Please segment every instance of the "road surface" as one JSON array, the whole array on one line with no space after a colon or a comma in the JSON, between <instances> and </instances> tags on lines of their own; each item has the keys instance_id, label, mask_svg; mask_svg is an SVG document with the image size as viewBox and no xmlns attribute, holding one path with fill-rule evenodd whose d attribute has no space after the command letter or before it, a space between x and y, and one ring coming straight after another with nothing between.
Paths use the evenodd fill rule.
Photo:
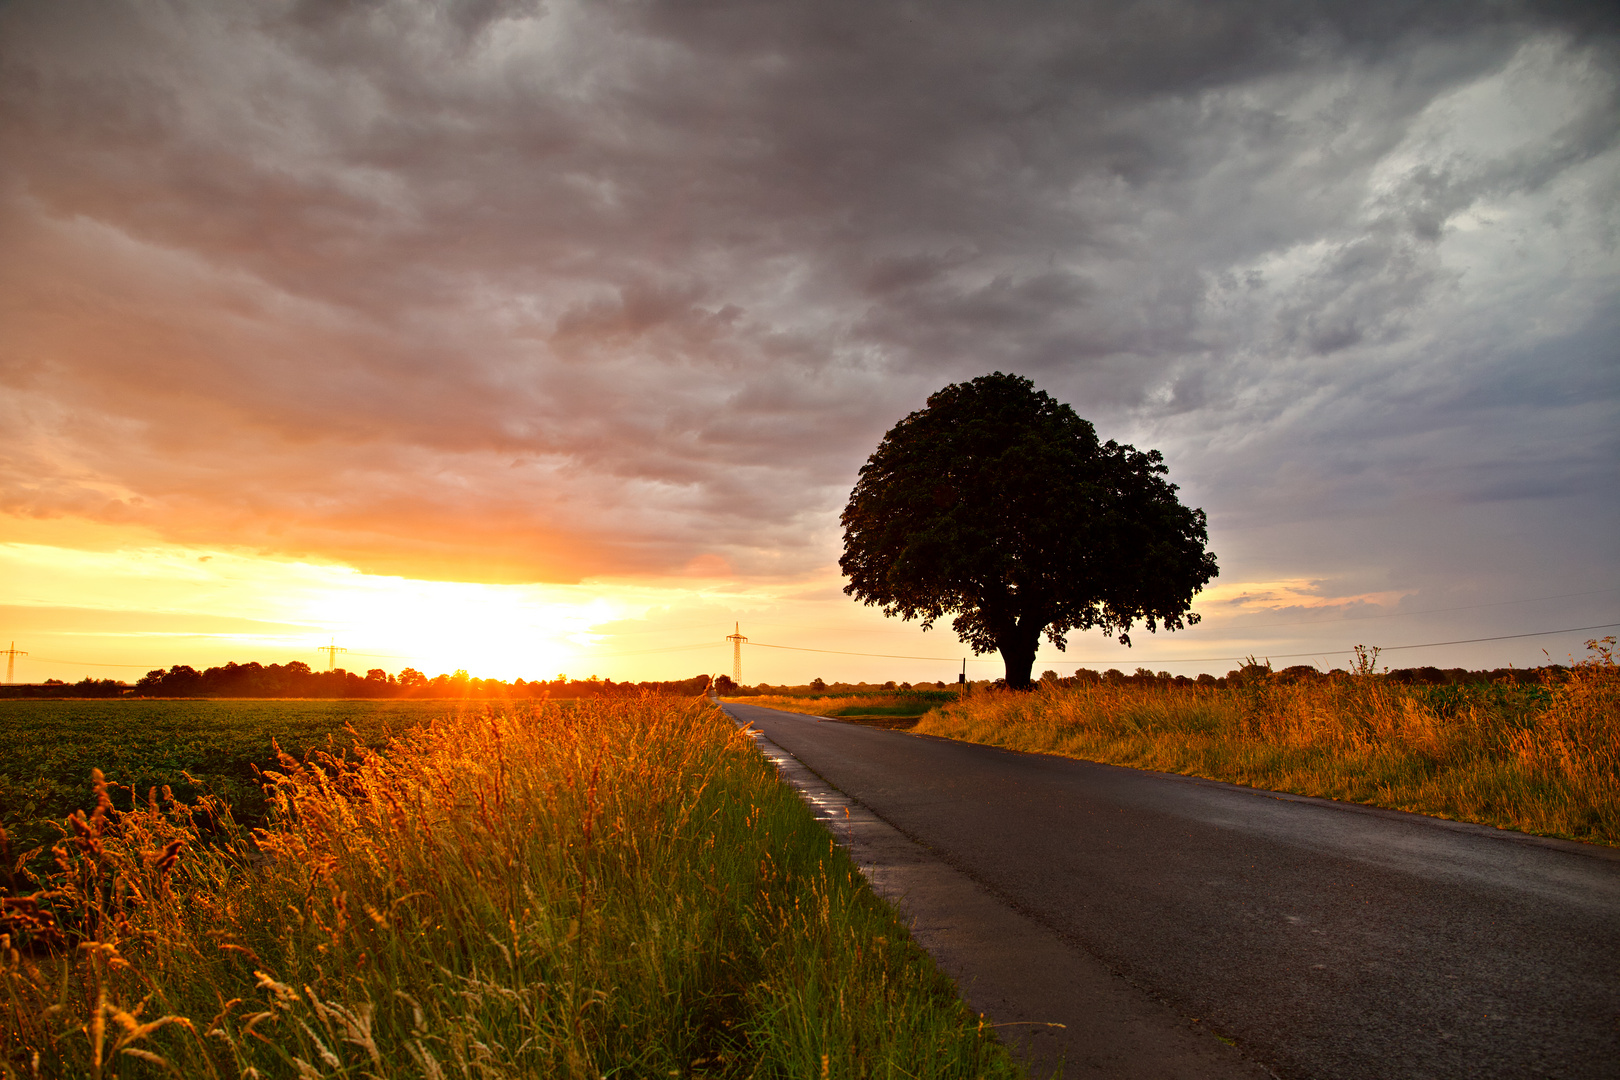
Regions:
<instances>
[{"instance_id":1,"label":"road surface","mask_svg":"<svg viewBox=\"0 0 1620 1080\"><path fill-rule=\"evenodd\" d=\"M1057 1045L1068 1058L1067 1075L1279 1076L1287 1078L1620 1077L1620 852L1427 818L1061 758L1021 753L726 703L727 712L756 729L891 833L900 879L919 882L910 912L926 933L963 944L944 965L989 1016L1065 1022Z\"/></svg>"}]
</instances>

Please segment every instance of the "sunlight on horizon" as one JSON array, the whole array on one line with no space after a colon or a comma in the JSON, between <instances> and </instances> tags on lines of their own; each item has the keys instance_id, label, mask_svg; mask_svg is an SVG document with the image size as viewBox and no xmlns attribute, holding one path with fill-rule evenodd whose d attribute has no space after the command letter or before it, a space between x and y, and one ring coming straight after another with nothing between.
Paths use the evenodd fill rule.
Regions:
<instances>
[{"instance_id":1,"label":"sunlight on horizon","mask_svg":"<svg viewBox=\"0 0 1620 1080\"><path fill-rule=\"evenodd\" d=\"M751 643L744 649L744 682L802 684L817 676L839 681L954 681L964 656L974 678L1000 674L997 655L973 656L943 621L930 633L844 598L835 566L808 580L759 584L688 578L509 586L367 574L349 566L163 542L139 531L86 523L82 531L58 520L45 535L30 525L7 529L0 553L0 649L16 640L18 682L95 677L133 682L150 669L186 664L200 669L232 662L328 664L321 647L338 645L337 665L352 671L417 669L430 677L464 670L476 677L537 680L598 677L621 681L664 681L729 671L733 655L725 637L737 622ZM1217 582L1196 603L1205 621L1178 634L1139 634L1129 650L1099 632L1072 636L1066 655L1044 646L1036 670L1149 666L1182 674L1223 673L1248 654L1327 666L1344 665L1349 645L1480 637L1471 607L1422 630L1423 611L1400 611L1407 590L1337 593L1331 578ZM1575 634L1568 641L1505 642L1488 666L1538 659L1544 645L1558 660L1579 651ZM1507 596L1483 609L1514 610L1520 599ZM1424 653L1425 662L1447 663L1457 652Z\"/></svg>"},{"instance_id":2,"label":"sunlight on horizon","mask_svg":"<svg viewBox=\"0 0 1620 1080\"><path fill-rule=\"evenodd\" d=\"M137 655L153 665L302 660L314 667L326 666L318 650L332 641L345 650L337 655L337 666L360 672L376 667L395 673L410 666L430 675L464 669L479 677L550 679L559 674L623 676L623 664L608 663L612 636L594 628L640 617L664 604L701 598L701 590L598 583L575 585L498 585L412 579L363 573L348 567L169 545L150 545L110 551L90 551L40 544L0 543L0 577L28 584L28 593L0 598L19 613L71 610L77 627L36 633L30 653L54 662L64 650L97 653L69 658L105 677ZM132 618L216 628L146 629L129 625ZM723 623L717 618L687 634L702 640L698 629L710 629L718 651ZM631 642L653 662L664 642Z\"/></svg>"}]
</instances>

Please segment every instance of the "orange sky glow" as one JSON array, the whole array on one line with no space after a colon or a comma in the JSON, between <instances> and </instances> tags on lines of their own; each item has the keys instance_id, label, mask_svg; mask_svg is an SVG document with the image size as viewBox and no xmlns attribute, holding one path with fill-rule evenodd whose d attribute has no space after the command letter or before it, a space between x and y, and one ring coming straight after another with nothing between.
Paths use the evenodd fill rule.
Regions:
<instances>
[{"instance_id":1,"label":"orange sky glow","mask_svg":"<svg viewBox=\"0 0 1620 1080\"><path fill-rule=\"evenodd\" d=\"M584 3L142 4L22 0L0 5L0 646L15 642L17 679L137 678L153 667L304 660L334 641L347 669L659 681L730 670L732 626L746 634L745 682L930 681L1001 675L998 657L971 657L950 630L889 621L841 593L839 511L882 434L941 387L997 370L1020 373L1119 441L1161 450L1183 501L1206 510L1220 575L1195 603L1201 624L1122 645L1094 632L1041 652L1035 672L1086 667L1226 673L1247 657L1344 667L1354 644L1382 645L1394 666L1485 667L1567 661L1620 616L1620 185L1620 29L1589 11L1507 6L1448 25L1357 18L1354 5L1323 5L1281 29L1239 5L1139 36L1085 5L954 6L919 24L904 5L765 4L746 17Z\"/></svg>"},{"instance_id":2,"label":"orange sky glow","mask_svg":"<svg viewBox=\"0 0 1620 1080\"><path fill-rule=\"evenodd\" d=\"M943 627L928 634L839 599L837 574L777 587L741 587L728 579L562 584L487 584L368 574L344 565L166 543L117 527L11 521L12 541L0 543L0 579L27 584L0 604L0 619L30 654L17 660L23 681L135 678L151 669L185 662L199 668L234 661L329 663L319 647L335 642L346 650L336 662L351 671L418 669L431 675L463 669L481 677L547 679L560 675L628 680L673 679L730 670L731 647L722 639L736 622L759 647L745 646L745 680L800 684L819 674L834 679L950 681L965 657L971 678L994 678L1000 673L996 657L972 657ZM1048 646L1041 662L1062 670L1084 661L1094 667L1168 667L1176 673L1225 672L1241 656L1308 641L1311 625L1362 638L1386 636L1376 614L1399 595L1329 596L1314 581L1287 581L1214 585L1202 598L1210 625L1174 640L1141 635L1132 650L1091 635L1063 656ZM1342 666L1345 658L1331 648L1279 662ZM1348 628L1331 618L1358 610L1371 626Z\"/></svg>"}]
</instances>

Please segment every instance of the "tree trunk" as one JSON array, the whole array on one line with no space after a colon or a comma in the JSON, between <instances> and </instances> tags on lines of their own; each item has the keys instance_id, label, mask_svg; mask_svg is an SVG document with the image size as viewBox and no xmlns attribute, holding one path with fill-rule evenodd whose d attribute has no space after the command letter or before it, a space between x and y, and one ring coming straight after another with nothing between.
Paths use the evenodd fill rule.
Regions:
<instances>
[{"instance_id":1,"label":"tree trunk","mask_svg":"<svg viewBox=\"0 0 1620 1080\"><path fill-rule=\"evenodd\" d=\"M1033 685L1031 675L1039 644L1040 628L1031 633L1021 628L1009 635L999 644L999 650L1004 659L1006 684L1011 689L1028 689Z\"/></svg>"}]
</instances>

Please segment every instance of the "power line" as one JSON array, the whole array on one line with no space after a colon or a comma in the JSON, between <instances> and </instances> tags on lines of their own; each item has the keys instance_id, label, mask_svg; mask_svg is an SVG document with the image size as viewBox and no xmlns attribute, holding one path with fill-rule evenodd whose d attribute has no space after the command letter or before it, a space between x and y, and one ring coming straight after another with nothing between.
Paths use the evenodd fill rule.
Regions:
<instances>
[{"instance_id":1,"label":"power line","mask_svg":"<svg viewBox=\"0 0 1620 1080\"><path fill-rule=\"evenodd\" d=\"M666 634L686 630L712 627L714 620L710 619L700 623L671 627L651 627L639 630L609 631L591 629L584 632L607 638L637 636L653 633Z\"/></svg>"},{"instance_id":2,"label":"power line","mask_svg":"<svg viewBox=\"0 0 1620 1080\"><path fill-rule=\"evenodd\" d=\"M1620 627L1620 623L1612 623L1554 631L1480 638L1418 645L1398 646L1379 649L1381 652L1396 651L1407 649L1496 641L1545 636Z\"/></svg>"},{"instance_id":3,"label":"power line","mask_svg":"<svg viewBox=\"0 0 1620 1080\"><path fill-rule=\"evenodd\" d=\"M630 656L716 649L722 648L723 644L719 642L708 643L621 652L611 653L593 653L587 654L581 658L589 659Z\"/></svg>"},{"instance_id":4,"label":"power line","mask_svg":"<svg viewBox=\"0 0 1620 1080\"><path fill-rule=\"evenodd\" d=\"M995 663L1001 662L993 656L947 657L886 654L779 645L755 641L747 641L753 647L831 655L930 661L953 664L958 662ZM1522 639L1617 628L1619 622L1556 630L1448 641L1379 647L1380 653L1415 649ZM589 659L720 649L725 642L700 643L626 652L590 654ZM40 657L31 657L34 663L151 670L147 664L118 664ZM1251 655L1165 658L1143 658L1153 663L1192 663L1248 660ZM1034 659L1034 663L1055 664L1109 664L1125 658L1089 659L1061 656ZM1265 653L1268 658L1287 659L1348 653L1353 650L1341 648L1287 654ZM353 653L357 656L388 656L407 659L421 658L391 654Z\"/></svg>"},{"instance_id":5,"label":"power line","mask_svg":"<svg viewBox=\"0 0 1620 1080\"><path fill-rule=\"evenodd\" d=\"M1241 631L1280 627L1305 626L1328 627L1344 622L1376 620L1424 614L1447 613L1560 599L1605 595L1620 590L1620 585L1601 589L1435 609L1422 609L1373 615L1346 616L1332 620L1307 620L1278 623L1250 624L1233 624L1231 629ZM755 624L767 627L790 627L797 631L823 631L841 634L911 635L920 631L916 628L894 629L879 627L806 625L788 620L768 619ZM612 638L651 633L668 633L710 625L703 623L683 626L630 631L587 631L605 638ZM938 659L930 657L895 656L891 654L853 653L849 655L866 655L891 658L920 659ZM837 654L836 650L819 650ZM627 653L613 655L633 655Z\"/></svg>"},{"instance_id":6,"label":"power line","mask_svg":"<svg viewBox=\"0 0 1620 1080\"><path fill-rule=\"evenodd\" d=\"M52 658L33 656L30 662L56 665L147 670L154 670L149 662L140 664L93 662L71 659ZM704 643L698 644L611 653L592 653L590 658L628 656L715 649L723 647L723 643ZM349 652L349 656L358 657L421 660L430 658L425 654L375 654L360 652ZM26 655L22 651L18 650L19 655ZM4 654L5 650L0 650L0 654Z\"/></svg>"},{"instance_id":7,"label":"power line","mask_svg":"<svg viewBox=\"0 0 1620 1080\"><path fill-rule=\"evenodd\" d=\"M629 656L720 648L721 643L705 643L643 649L606 653L593 652L588 654L589 658ZM360 652L350 652L350 656L415 660L429 659L429 654L376 654Z\"/></svg>"},{"instance_id":8,"label":"power line","mask_svg":"<svg viewBox=\"0 0 1620 1080\"><path fill-rule=\"evenodd\" d=\"M742 677L742 645L747 643L748 639L740 633L740 623L734 623L734 633L726 638L732 644L734 653L733 678L734 683L740 685Z\"/></svg>"},{"instance_id":9,"label":"power line","mask_svg":"<svg viewBox=\"0 0 1620 1080\"><path fill-rule=\"evenodd\" d=\"M316 651L328 653L328 671L335 669L335 662L336 656L339 652L346 653L350 650L343 647L335 646L335 639L333 639L328 646L318 647Z\"/></svg>"},{"instance_id":10,"label":"power line","mask_svg":"<svg viewBox=\"0 0 1620 1080\"><path fill-rule=\"evenodd\" d=\"M1445 608L1395 612L1378 615L1348 616L1329 622L1308 620L1281 623L1238 625L1232 627L1236 630L1249 630L1266 628L1300 626L1330 626L1337 622L1377 620L1411 615L1452 612L1537 602L1546 600L1595 596L1620 590L1620 586L1610 588L1574 593Z\"/></svg>"},{"instance_id":11,"label":"power line","mask_svg":"<svg viewBox=\"0 0 1620 1080\"><path fill-rule=\"evenodd\" d=\"M7 658L6 684L11 685L14 680L14 671L15 661L18 656L28 656L26 651L18 650L15 645L15 641L11 641L9 649L4 652Z\"/></svg>"},{"instance_id":12,"label":"power line","mask_svg":"<svg viewBox=\"0 0 1620 1080\"><path fill-rule=\"evenodd\" d=\"M1539 637L1620 627L1620 622L1551 631L1385 647L1380 647L1380 652L1399 651L1442 646ZM934 661L955 663L962 658L927 657L890 654L879 654L775 645L758 642L748 643L758 647L825 654ZM1186 663L1248 660L1249 656L1216 656L1188 658L1145 658L1155 663ZM1058 663L1103 664L1114 662L1123 658L1097 659L1065 657L1036 659L1033 663ZM1349 653L1353 650L1340 648L1288 654L1266 654L1270 657L1281 659ZM970 657L969 662L992 663L999 662L994 658Z\"/></svg>"},{"instance_id":13,"label":"power line","mask_svg":"<svg viewBox=\"0 0 1620 1080\"><path fill-rule=\"evenodd\" d=\"M1529 638L1620 627L1620 622L1560 630L1440 642L1383 647L1379 647L1379 652L1387 652L1453 645ZM1167 663L1229 661L1248 660L1253 654L1243 656L1188 658L1156 658L1152 662ZM1265 654L1270 658L1274 657L1280 659L1349 653L1354 650L1340 648L1290 654ZM1069 660L1037 659L1037 663L1069 662L1074 663L1108 663L1108 660Z\"/></svg>"},{"instance_id":14,"label":"power line","mask_svg":"<svg viewBox=\"0 0 1620 1080\"><path fill-rule=\"evenodd\" d=\"M836 655L859 656L881 658L923 660L956 663L961 657L948 658L915 656L892 654L878 654L839 650L833 650L775 645L758 642L749 642L751 646L775 649ZM975 658L973 662L993 662L991 661L980 661Z\"/></svg>"}]
</instances>

